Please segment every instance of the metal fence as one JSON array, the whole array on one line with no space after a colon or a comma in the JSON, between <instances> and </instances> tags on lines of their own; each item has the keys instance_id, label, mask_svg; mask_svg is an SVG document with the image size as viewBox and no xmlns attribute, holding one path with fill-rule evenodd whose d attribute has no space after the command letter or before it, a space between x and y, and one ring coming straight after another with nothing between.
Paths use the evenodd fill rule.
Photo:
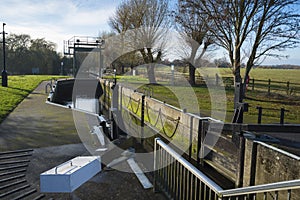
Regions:
<instances>
[{"instance_id":1,"label":"metal fence","mask_svg":"<svg viewBox=\"0 0 300 200\"><path fill-rule=\"evenodd\" d=\"M263 199L265 200L270 199L278 200L280 199L295 200L300 198L299 196L293 196L293 192L298 189L300 189L300 180L287 181L241 188L223 190L223 189L208 177L195 167L192 165L159 138L155 138L154 161L154 191L163 191L169 199L174 199L213 200L238 200L242 199L246 200Z\"/></svg>"}]
</instances>

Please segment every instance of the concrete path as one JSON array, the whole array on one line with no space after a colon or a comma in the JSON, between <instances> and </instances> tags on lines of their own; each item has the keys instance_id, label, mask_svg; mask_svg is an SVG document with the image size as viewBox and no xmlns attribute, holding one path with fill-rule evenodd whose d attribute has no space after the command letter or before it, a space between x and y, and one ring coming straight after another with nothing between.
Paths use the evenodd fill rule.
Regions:
<instances>
[{"instance_id":1,"label":"concrete path","mask_svg":"<svg viewBox=\"0 0 300 200\"><path fill-rule=\"evenodd\" d=\"M46 104L45 101L47 97L45 93L45 81L39 86L0 124L0 151L4 151L33 148L34 150L27 172L26 178L30 184L39 190L39 174L45 171L77 156L90 155L79 139L74 124L71 110L62 108L55 106ZM152 189L145 190L133 173L127 173L114 170L106 171L104 170L98 174L79 188L72 194L46 194L46 199L87 199L91 200L114 199L129 199L165 199L160 193L153 193ZM119 165L125 172L129 170L128 162L124 162Z\"/></svg>"},{"instance_id":2,"label":"concrete path","mask_svg":"<svg viewBox=\"0 0 300 200\"><path fill-rule=\"evenodd\" d=\"M0 151L14 150L28 148L35 148L53 146L68 144L81 143L75 128L71 110L60 108L56 106L45 104L47 96L45 93L45 88L46 82L43 82L26 98L20 103L17 107L0 125Z\"/></svg>"}]
</instances>

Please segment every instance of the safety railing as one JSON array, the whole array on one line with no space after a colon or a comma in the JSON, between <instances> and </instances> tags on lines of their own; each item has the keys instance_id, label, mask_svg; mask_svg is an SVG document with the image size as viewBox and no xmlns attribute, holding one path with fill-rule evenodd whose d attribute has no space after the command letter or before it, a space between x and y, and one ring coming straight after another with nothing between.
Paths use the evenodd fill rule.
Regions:
<instances>
[{"instance_id":1,"label":"safety railing","mask_svg":"<svg viewBox=\"0 0 300 200\"><path fill-rule=\"evenodd\" d=\"M196 199L215 200L219 200L219 191L222 191L222 188L191 164L183 158L176 152L161 140L158 138L155 139L154 154L154 191L160 190L164 192L170 199Z\"/></svg>"},{"instance_id":2,"label":"safety railing","mask_svg":"<svg viewBox=\"0 0 300 200\"><path fill-rule=\"evenodd\" d=\"M154 191L163 191L169 199L178 199L223 200L238 200L242 199L246 200L265 199L263 200L271 199L277 200L281 199L293 200L300 199L299 190L296 194L296 190L300 189L300 180L294 180L247 187L224 190L212 180L191 164L175 151L168 145L158 138L156 138L154 148Z\"/></svg>"}]
</instances>

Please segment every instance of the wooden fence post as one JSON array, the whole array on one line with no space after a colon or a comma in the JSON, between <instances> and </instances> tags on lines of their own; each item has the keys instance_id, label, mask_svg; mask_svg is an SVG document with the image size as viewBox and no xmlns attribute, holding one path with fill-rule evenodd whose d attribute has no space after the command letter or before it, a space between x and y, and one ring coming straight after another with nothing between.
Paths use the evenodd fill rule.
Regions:
<instances>
[{"instance_id":1,"label":"wooden fence post","mask_svg":"<svg viewBox=\"0 0 300 200\"><path fill-rule=\"evenodd\" d=\"M255 82L255 79L253 77L252 82L252 91L254 91L254 87L256 86L254 86Z\"/></svg>"},{"instance_id":2,"label":"wooden fence post","mask_svg":"<svg viewBox=\"0 0 300 200\"><path fill-rule=\"evenodd\" d=\"M290 86L290 82L288 80L287 82L287 95L289 95Z\"/></svg>"},{"instance_id":3,"label":"wooden fence post","mask_svg":"<svg viewBox=\"0 0 300 200\"><path fill-rule=\"evenodd\" d=\"M268 82L268 95L270 95L271 87L271 79L269 79Z\"/></svg>"}]
</instances>

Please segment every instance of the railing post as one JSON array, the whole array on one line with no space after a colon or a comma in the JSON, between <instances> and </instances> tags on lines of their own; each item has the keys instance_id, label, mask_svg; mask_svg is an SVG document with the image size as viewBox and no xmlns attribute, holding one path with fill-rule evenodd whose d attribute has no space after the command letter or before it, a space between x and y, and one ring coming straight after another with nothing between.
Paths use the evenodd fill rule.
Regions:
<instances>
[{"instance_id":1,"label":"railing post","mask_svg":"<svg viewBox=\"0 0 300 200\"><path fill-rule=\"evenodd\" d=\"M285 108L281 108L280 111L280 124L283 125L284 124L284 120Z\"/></svg>"},{"instance_id":2,"label":"railing post","mask_svg":"<svg viewBox=\"0 0 300 200\"><path fill-rule=\"evenodd\" d=\"M287 90L287 95L289 95L290 87L290 83L291 82L287 81L287 88L286 92Z\"/></svg>"},{"instance_id":3,"label":"railing post","mask_svg":"<svg viewBox=\"0 0 300 200\"><path fill-rule=\"evenodd\" d=\"M145 117L145 96L143 93L142 97L141 106L141 143L143 147L144 144L144 133Z\"/></svg>"},{"instance_id":4,"label":"railing post","mask_svg":"<svg viewBox=\"0 0 300 200\"><path fill-rule=\"evenodd\" d=\"M197 135L198 133L197 138L197 163L199 166L200 162L200 158L201 142L201 137L202 133L201 135L202 130L202 126L203 120L199 120L198 128Z\"/></svg>"},{"instance_id":5,"label":"railing post","mask_svg":"<svg viewBox=\"0 0 300 200\"><path fill-rule=\"evenodd\" d=\"M159 191L157 189L157 169L158 171L157 167L158 169L157 164L157 150L158 152L157 144L157 140L159 140L159 138L155 138L154 141L154 164L153 168L154 166L153 173L154 171L153 186L153 191L155 192Z\"/></svg>"},{"instance_id":6,"label":"railing post","mask_svg":"<svg viewBox=\"0 0 300 200\"><path fill-rule=\"evenodd\" d=\"M192 145L193 139L193 124L194 118L192 115L190 118L190 131L189 146L189 159L192 160L192 153L193 143Z\"/></svg>"},{"instance_id":7,"label":"railing post","mask_svg":"<svg viewBox=\"0 0 300 200\"><path fill-rule=\"evenodd\" d=\"M262 118L262 109L264 109L260 106L259 106L255 108L259 109L258 110L258 118L257 123L260 124L261 124Z\"/></svg>"},{"instance_id":8,"label":"railing post","mask_svg":"<svg viewBox=\"0 0 300 200\"><path fill-rule=\"evenodd\" d=\"M201 131L200 136L201 134L200 141L200 151L198 155L199 158L200 156L200 165L203 166L204 166L204 158L205 154L204 156L205 151L204 140L208 130L209 126L210 126L209 121L202 121Z\"/></svg>"},{"instance_id":9,"label":"railing post","mask_svg":"<svg viewBox=\"0 0 300 200\"><path fill-rule=\"evenodd\" d=\"M255 79L253 77L252 82L252 91L254 91L255 85Z\"/></svg>"},{"instance_id":10,"label":"railing post","mask_svg":"<svg viewBox=\"0 0 300 200\"><path fill-rule=\"evenodd\" d=\"M103 91L104 95L103 93L103 104L105 104L107 104L106 100L107 90L106 81L104 78L103 87L104 85ZM105 106L106 110L107 109L106 105Z\"/></svg>"}]
</instances>

